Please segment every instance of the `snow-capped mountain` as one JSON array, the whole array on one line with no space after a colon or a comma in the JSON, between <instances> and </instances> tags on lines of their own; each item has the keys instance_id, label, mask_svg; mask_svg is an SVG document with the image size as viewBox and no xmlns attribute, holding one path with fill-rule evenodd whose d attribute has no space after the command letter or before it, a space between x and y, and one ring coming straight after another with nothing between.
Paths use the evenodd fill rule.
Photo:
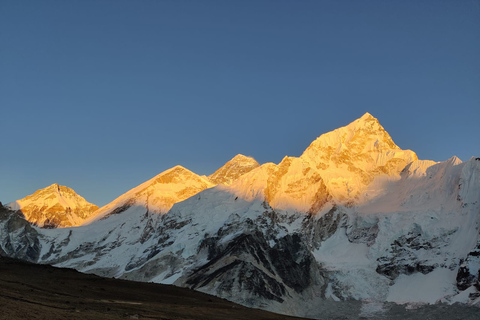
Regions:
<instances>
[{"instance_id":1,"label":"snow-capped mountain","mask_svg":"<svg viewBox=\"0 0 480 320\"><path fill-rule=\"evenodd\" d=\"M258 162L254 158L238 154L224 165L208 177L212 183L217 184L223 184L228 185L239 178L241 176L260 166Z\"/></svg>"},{"instance_id":2,"label":"snow-capped mountain","mask_svg":"<svg viewBox=\"0 0 480 320\"><path fill-rule=\"evenodd\" d=\"M84 198L79 195L72 189L65 186L61 186L55 183L43 189L37 190L35 193L24 198L7 204L7 207L13 210L20 210L28 221L38 226L48 228L78 226L82 224L85 220L89 218L98 207L91 203L87 202Z\"/></svg>"},{"instance_id":3,"label":"snow-capped mountain","mask_svg":"<svg viewBox=\"0 0 480 320\"><path fill-rule=\"evenodd\" d=\"M219 170L215 179L224 179L224 183L217 185L182 168L175 167L132 190L98 211L98 215L82 227L47 230L26 226L18 216L7 212L0 214L0 253L105 276L172 284L206 292L249 306L301 316L314 317L326 316L322 301L354 300L407 303L461 302L480 306L480 158L472 158L465 162L455 157L442 162L418 160L414 152L400 149L376 119L368 113L350 124L319 137L298 157L285 157L280 164L267 163L246 171L235 180L229 170ZM166 215L149 201L153 194L175 195L187 186L201 186L182 200L177 197ZM164 174L169 177L153 182Z\"/></svg>"},{"instance_id":4,"label":"snow-capped mountain","mask_svg":"<svg viewBox=\"0 0 480 320\"><path fill-rule=\"evenodd\" d=\"M329 192L336 202L350 202L355 203L365 190L377 176L391 177L398 178L398 173L408 164L418 159L413 151L400 149L381 125L378 120L368 113L346 126L320 136L304 151L300 158L308 163L310 167L317 169L326 185Z\"/></svg>"},{"instance_id":5,"label":"snow-capped mountain","mask_svg":"<svg viewBox=\"0 0 480 320\"><path fill-rule=\"evenodd\" d=\"M413 151L400 149L376 119L367 112L365 115L346 126L322 135L313 142L300 157L285 157L279 165L266 164L254 170L234 183L232 188L235 193L248 199L255 197L266 200L274 209L294 210L314 214L318 212L329 202L348 205L359 202L360 198L364 198L367 187L378 177L385 179L398 179L400 173L405 166L418 158Z\"/></svg>"}]
</instances>

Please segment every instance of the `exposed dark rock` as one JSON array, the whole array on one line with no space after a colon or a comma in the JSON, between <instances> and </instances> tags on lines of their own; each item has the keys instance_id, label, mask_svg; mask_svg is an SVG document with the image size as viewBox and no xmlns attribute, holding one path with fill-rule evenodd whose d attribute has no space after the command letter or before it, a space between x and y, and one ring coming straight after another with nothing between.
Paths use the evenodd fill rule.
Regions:
<instances>
[{"instance_id":1,"label":"exposed dark rock","mask_svg":"<svg viewBox=\"0 0 480 320\"><path fill-rule=\"evenodd\" d=\"M457 288L460 290L465 290L473 285L480 291L480 270L478 267L480 264L480 241L474 249L467 255L466 259L460 261L460 266L458 270L456 279L457 283Z\"/></svg>"},{"instance_id":2,"label":"exposed dark rock","mask_svg":"<svg viewBox=\"0 0 480 320\"><path fill-rule=\"evenodd\" d=\"M322 216L319 217L315 215L307 215L304 220L302 224L302 228L306 237L308 240L310 245L315 248L318 248L322 242L329 238L336 232L339 227L344 225L347 217L345 213L341 212L333 205L332 209Z\"/></svg>"},{"instance_id":3,"label":"exposed dark rock","mask_svg":"<svg viewBox=\"0 0 480 320\"><path fill-rule=\"evenodd\" d=\"M353 243L365 243L369 246L373 245L378 234L379 229L378 228L378 218L368 220L357 216L357 217L353 218L353 222L348 224L347 232L346 232L348 240Z\"/></svg>"},{"instance_id":4,"label":"exposed dark rock","mask_svg":"<svg viewBox=\"0 0 480 320\"><path fill-rule=\"evenodd\" d=\"M462 291L468 289L475 281L476 280L474 275L470 273L470 272L469 268L464 265L461 265L456 276L457 288Z\"/></svg>"},{"instance_id":5,"label":"exposed dark rock","mask_svg":"<svg viewBox=\"0 0 480 320\"><path fill-rule=\"evenodd\" d=\"M135 199L131 199L121 206L116 208L109 213L104 217L101 219L105 219L111 215L119 214L125 211L131 207L135 204Z\"/></svg>"},{"instance_id":6,"label":"exposed dark rock","mask_svg":"<svg viewBox=\"0 0 480 320\"><path fill-rule=\"evenodd\" d=\"M439 265L433 265L421 259L418 251L423 249L432 251L438 251L438 249L444 246L450 235L456 231L447 232L441 237L437 237L430 239L426 239L420 226L414 224L414 227L406 236L404 234L392 242L390 250L386 256L377 259L378 263L376 270L376 272L380 273L393 280L401 274L405 274L407 275L418 272L425 274L429 273L435 269Z\"/></svg>"},{"instance_id":7,"label":"exposed dark rock","mask_svg":"<svg viewBox=\"0 0 480 320\"><path fill-rule=\"evenodd\" d=\"M2 246L1 255L32 262L38 261L41 248L40 242L38 238L38 233L32 225L19 214L2 206L0 208L0 223L3 222L2 229L0 233L0 246Z\"/></svg>"},{"instance_id":8,"label":"exposed dark rock","mask_svg":"<svg viewBox=\"0 0 480 320\"><path fill-rule=\"evenodd\" d=\"M302 240L298 234L291 235L288 235L280 239L278 239L274 247L268 251L270 260L278 274L286 285L292 288L297 292L301 292L309 286L311 281L310 272L312 262L313 263L314 259Z\"/></svg>"},{"instance_id":9,"label":"exposed dark rock","mask_svg":"<svg viewBox=\"0 0 480 320\"><path fill-rule=\"evenodd\" d=\"M230 263L217 269L210 273L206 273L200 274L196 273L188 279L187 284L194 289L200 288L216 281L221 283L216 292L224 292L233 293L236 285L240 291L245 291L250 293L254 296L261 298L283 302L282 296L284 296L286 292L285 286L270 276L253 264L249 262L237 259ZM250 301L249 303L254 303L254 301Z\"/></svg>"}]
</instances>

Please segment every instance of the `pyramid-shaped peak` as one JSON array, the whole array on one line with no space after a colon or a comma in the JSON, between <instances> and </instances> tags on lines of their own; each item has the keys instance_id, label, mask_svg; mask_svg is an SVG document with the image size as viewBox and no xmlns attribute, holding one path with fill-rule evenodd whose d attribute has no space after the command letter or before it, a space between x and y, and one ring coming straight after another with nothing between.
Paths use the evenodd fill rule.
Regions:
<instances>
[{"instance_id":1,"label":"pyramid-shaped peak","mask_svg":"<svg viewBox=\"0 0 480 320\"><path fill-rule=\"evenodd\" d=\"M57 183L55 183L45 188L38 190L34 193L36 194L41 193L60 193L58 194L64 193L74 195L76 195L76 192L72 189L66 186L60 185Z\"/></svg>"},{"instance_id":2,"label":"pyramid-shaped peak","mask_svg":"<svg viewBox=\"0 0 480 320\"><path fill-rule=\"evenodd\" d=\"M456 156L454 156L450 158L447 161L447 162L452 164L453 165L457 165L463 163L461 159Z\"/></svg>"},{"instance_id":3,"label":"pyramid-shaped peak","mask_svg":"<svg viewBox=\"0 0 480 320\"><path fill-rule=\"evenodd\" d=\"M368 112L367 112L360 118L358 119L360 120L367 121L375 120L379 121L374 117Z\"/></svg>"},{"instance_id":4,"label":"pyramid-shaped peak","mask_svg":"<svg viewBox=\"0 0 480 320\"><path fill-rule=\"evenodd\" d=\"M173 167L162 172L150 180L143 184L160 183L177 183L183 180L188 179L201 180L200 176L188 169L180 165L177 165Z\"/></svg>"},{"instance_id":5,"label":"pyramid-shaped peak","mask_svg":"<svg viewBox=\"0 0 480 320\"><path fill-rule=\"evenodd\" d=\"M226 163L220 168L208 177L211 182L217 184L224 184L228 185L230 184L241 176L254 169L260 166L258 162L254 158L246 156L241 154L238 154Z\"/></svg>"},{"instance_id":6,"label":"pyramid-shaped peak","mask_svg":"<svg viewBox=\"0 0 480 320\"><path fill-rule=\"evenodd\" d=\"M327 133L323 134L310 144L303 154L302 157L314 163L322 162L327 163L333 160L343 163L351 162L353 163L359 159L375 159L375 166L381 165L385 165L386 160L392 158L397 151L398 153L395 157L405 158L407 163L417 159L414 152L407 150L401 150L394 142L389 134L382 126L377 119L367 112L360 118L344 126Z\"/></svg>"},{"instance_id":7,"label":"pyramid-shaped peak","mask_svg":"<svg viewBox=\"0 0 480 320\"><path fill-rule=\"evenodd\" d=\"M359 118L348 125L349 127L353 127L358 130L358 129L366 127L371 127L377 130L381 131L385 131L383 127L381 125L377 118L376 118L369 113L367 112Z\"/></svg>"},{"instance_id":8,"label":"pyramid-shaped peak","mask_svg":"<svg viewBox=\"0 0 480 320\"><path fill-rule=\"evenodd\" d=\"M14 210L21 210L26 220L39 226L52 227L63 227L78 226L95 211L98 207L93 204L88 202L82 197L76 193L73 189L55 183L47 187L38 190L34 193L14 202L7 204L7 206Z\"/></svg>"},{"instance_id":9,"label":"pyramid-shaped peak","mask_svg":"<svg viewBox=\"0 0 480 320\"><path fill-rule=\"evenodd\" d=\"M241 162L258 163L253 157L247 156L240 154L238 154L232 158L229 162L237 162L235 163Z\"/></svg>"},{"instance_id":10,"label":"pyramid-shaped peak","mask_svg":"<svg viewBox=\"0 0 480 320\"><path fill-rule=\"evenodd\" d=\"M319 148L330 147L337 149L344 149L351 145L362 146L361 149L368 146L373 147L378 147L382 145L392 149L400 149L395 144L390 136L377 119L367 112L361 117L344 126L327 133L323 134L312 143L310 147L315 147Z\"/></svg>"},{"instance_id":11,"label":"pyramid-shaped peak","mask_svg":"<svg viewBox=\"0 0 480 320\"><path fill-rule=\"evenodd\" d=\"M165 172L160 173L160 175L163 174L165 174L171 171L191 171L189 170L184 167L180 165L177 165L173 167L164 171Z\"/></svg>"},{"instance_id":12,"label":"pyramid-shaped peak","mask_svg":"<svg viewBox=\"0 0 480 320\"><path fill-rule=\"evenodd\" d=\"M180 165L175 165L175 166L168 169L158 174L153 178L150 180L154 181L156 178L168 175L174 175L174 174L178 175L182 175L186 174L189 175L198 176L196 173Z\"/></svg>"}]
</instances>

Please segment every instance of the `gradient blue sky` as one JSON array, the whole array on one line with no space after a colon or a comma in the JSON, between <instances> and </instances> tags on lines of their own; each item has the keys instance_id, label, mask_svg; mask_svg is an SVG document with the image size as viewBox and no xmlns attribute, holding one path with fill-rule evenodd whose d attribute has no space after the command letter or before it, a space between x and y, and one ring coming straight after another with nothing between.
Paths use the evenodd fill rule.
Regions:
<instances>
[{"instance_id":1,"label":"gradient blue sky","mask_svg":"<svg viewBox=\"0 0 480 320\"><path fill-rule=\"evenodd\" d=\"M238 153L252 156L260 162L279 162L285 155L298 156L317 136L349 123L368 111L377 118L401 148L414 150L421 159L444 160L456 155L465 161L472 156L480 156L480 2L471 0L429 1L64 1L2 1L0 5L0 134L2 153L0 160L0 201L5 203L21 198L55 182L71 187L90 202L103 205L130 189L172 166L180 164L199 174L210 174Z\"/></svg>"}]
</instances>

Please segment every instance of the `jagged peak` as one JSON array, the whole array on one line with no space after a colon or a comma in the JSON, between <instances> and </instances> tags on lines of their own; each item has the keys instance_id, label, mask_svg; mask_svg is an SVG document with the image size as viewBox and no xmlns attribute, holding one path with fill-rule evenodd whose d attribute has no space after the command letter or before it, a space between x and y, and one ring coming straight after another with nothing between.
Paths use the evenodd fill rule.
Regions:
<instances>
[{"instance_id":1,"label":"jagged peak","mask_svg":"<svg viewBox=\"0 0 480 320\"><path fill-rule=\"evenodd\" d=\"M39 191L47 190L57 191L61 188L59 187L64 187L66 186L61 186L57 183L54 183L50 185L49 186L38 190Z\"/></svg>"},{"instance_id":2,"label":"jagged peak","mask_svg":"<svg viewBox=\"0 0 480 320\"><path fill-rule=\"evenodd\" d=\"M131 190L131 191L139 188L143 189L151 185L159 183L179 183L180 181L185 179L190 180L202 180L209 181L201 176L190 170L180 165L177 165L173 167L162 172L158 174L154 177Z\"/></svg>"},{"instance_id":3,"label":"jagged peak","mask_svg":"<svg viewBox=\"0 0 480 320\"><path fill-rule=\"evenodd\" d=\"M54 183L46 187L36 190L33 194L29 195L22 199L29 199L31 198L49 194L56 194L61 195L61 191L70 193L75 194L77 193L72 189L65 186L59 185L58 183Z\"/></svg>"},{"instance_id":4,"label":"jagged peak","mask_svg":"<svg viewBox=\"0 0 480 320\"><path fill-rule=\"evenodd\" d=\"M40 226L57 227L67 227L80 225L94 210L99 209L96 205L88 202L71 188L54 183L42 189L37 190L32 194L6 205L14 210L21 210L25 219Z\"/></svg>"},{"instance_id":5,"label":"jagged peak","mask_svg":"<svg viewBox=\"0 0 480 320\"><path fill-rule=\"evenodd\" d=\"M17 200L17 202L26 200L30 200L36 198L43 197L47 197L52 194L56 194L56 197L64 197L64 196L77 198L88 203L85 199L78 194L73 189L66 186L60 185L58 183L54 183L44 188L36 190L33 194L27 195L25 198Z\"/></svg>"},{"instance_id":6,"label":"jagged peak","mask_svg":"<svg viewBox=\"0 0 480 320\"><path fill-rule=\"evenodd\" d=\"M339 151L350 147L348 145L356 146L357 149L371 149L386 148L396 150L400 150L400 148L394 143L392 138L379 122L377 119L367 112L360 118L355 120L347 125L323 134L314 140L304 153L304 155L313 149L321 149L329 147Z\"/></svg>"},{"instance_id":7,"label":"jagged peak","mask_svg":"<svg viewBox=\"0 0 480 320\"><path fill-rule=\"evenodd\" d=\"M463 161L459 158L456 156L454 156L450 158L447 161L447 162L452 164L453 165L457 165L463 163Z\"/></svg>"},{"instance_id":8,"label":"jagged peak","mask_svg":"<svg viewBox=\"0 0 480 320\"><path fill-rule=\"evenodd\" d=\"M217 184L224 184L228 185L230 184L241 176L260 166L260 164L252 157L246 156L241 154L237 154L237 155L227 162L221 167L208 177L212 183Z\"/></svg>"},{"instance_id":9,"label":"jagged peak","mask_svg":"<svg viewBox=\"0 0 480 320\"><path fill-rule=\"evenodd\" d=\"M234 162L238 163L241 162L258 163L253 157L242 155L244 154L238 154L234 156L229 162Z\"/></svg>"},{"instance_id":10,"label":"jagged peak","mask_svg":"<svg viewBox=\"0 0 480 320\"><path fill-rule=\"evenodd\" d=\"M354 130L361 130L365 128L369 128L370 130L368 131L375 131L383 133L386 133L386 131L380 123L379 120L369 113L367 112L359 118L355 120L346 126L347 128L351 128Z\"/></svg>"},{"instance_id":11,"label":"jagged peak","mask_svg":"<svg viewBox=\"0 0 480 320\"><path fill-rule=\"evenodd\" d=\"M184 167L180 165L177 165L173 167L164 171L159 174L160 175L168 173L172 171L188 171L192 172L191 171Z\"/></svg>"},{"instance_id":12,"label":"jagged peak","mask_svg":"<svg viewBox=\"0 0 480 320\"><path fill-rule=\"evenodd\" d=\"M297 157L288 156L284 156L278 165L279 166L284 165L286 163L290 163L296 159Z\"/></svg>"},{"instance_id":13,"label":"jagged peak","mask_svg":"<svg viewBox=\"0 0 480 320\"><path fill-rule=\"evenodd\" d=\"M351 128L355 130L359 130L365 127L370 127L373 131L386 132L382 125L380 124L379 120L369 113L367 112L359 118L353 121L345 127L347 128Z\"/></svg>"},{"instance_id":14,"label":"jagged peak","mask_svg":"<svg viewBox=\"0 0 480 320\"><path fill-rule=\"evenodd\" d=\"M368 112L367 112L363 115L357 120L368 121L374 120L378 121L378 119L377 119Z\"/></svg>"},{"instance_id":15,"label":"jagged peak","mask_svg":"<svg viewBox=\"0 0 480 320\"><path fill-rule=\"evenodd\" d=\"M192 171L180 165L177 165L164 171L160 173L150 180L152 180L152 181L160 177L175 173L178 174L186 174L200 177L199 175Z\"/></svg>"}]
</instances>

